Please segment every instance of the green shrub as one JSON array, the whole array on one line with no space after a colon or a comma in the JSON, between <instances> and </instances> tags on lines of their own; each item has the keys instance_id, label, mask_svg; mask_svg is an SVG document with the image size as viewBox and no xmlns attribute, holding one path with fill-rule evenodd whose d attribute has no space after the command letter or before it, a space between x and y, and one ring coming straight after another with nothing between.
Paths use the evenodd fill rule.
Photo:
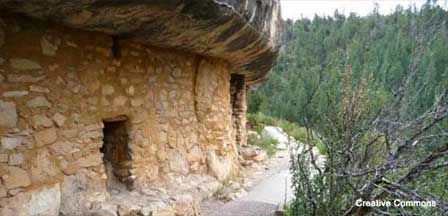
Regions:
<instances>
[{"instance_id":1,"label":"green shrub","mask_svg":"<svg viewBox=\"0 0 448 216\"><path fill-rule=\"evenodd\" d=\"M315 145L321 154L326 155L327 153L327 149L326 145L321 141L323 140L317 139L316 138Z\"/></svg>"},{"instance_id":2,"label":"green shrub","mask_svg":"<svg viewBox=\"0 0 448 216\"><path fill-rule=\"evenodd\" d=\"M277 144L278 146L278 141L270 137L266 137L262 136L259 138L256 136L249 136L248 139L248 143L251 145L257 146L264 150L269 155L267 156L271 156L276 152Z\"/></svg>"},{"instance_id":3,"label":"green shrub","mask_svg":"<svg viewBox=\"0 0 448 216\"><path fill-rule=\"evenodd\" d=\"M279 127L281 127L288 135L293 137L294 139L303 143L306 143L307 137L307 135L306 128L300 126L296 123L290 122L285 120L281 120L280 123L281 123Z\"/></svg>"},{"instance_id":4,"label":"green shrub","mask_svg":"<svg viewBox=\"0 0 448 216\"><path fill-rule=\"evenodd\" d=\"M278 126L279 124L279 120L275 118L268 116L265 115L261 113L248 113L247 116L247 120L249 125L249 129L255 130L257 133L261 133L262 131L265 126Z\"/></svg>"}]
</instances>

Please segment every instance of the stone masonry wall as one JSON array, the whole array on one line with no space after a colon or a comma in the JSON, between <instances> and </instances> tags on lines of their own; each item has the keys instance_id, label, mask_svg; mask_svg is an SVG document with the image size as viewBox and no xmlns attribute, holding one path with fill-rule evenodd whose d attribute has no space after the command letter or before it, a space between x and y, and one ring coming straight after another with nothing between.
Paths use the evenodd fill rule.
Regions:
<instances>
[{"instance_id":1,"label":"stone masonry wall","mask_svg":"<svg viewBox=\"0 0 448 216\"><path fill-rule=\"evenodd\" d=\"M21 18L0 18L0 215L55 215L60 210L64 214L88 208L88 203L105 200L107 196L105 183L107 178L102 160L103 119L126 116L131 162L131 175L135 177L134 186L138 191L156 184L161 185L173 176L183 176L191 174L212 174L220 180L226 179L235 169L237 151L232 136L229 65L224 61L176 51L143 46L124 40L113 42L111 37L103 34L74 30Z\"/></svg>"},{"instance_id":2,"label":"stone masonry wall","mask_svg":"<svg viewBox=\"0 0 448 216\"><path fill-rule=\"evenodd\" d=\"M245 77L242 75L233 74L231 77L231 90L232 112L232 118L234 130L235 142L239 145L244 147L247 143L246 118L246 112L247 108L246 101L246 86Z\"/></svg>"}]
</instances>

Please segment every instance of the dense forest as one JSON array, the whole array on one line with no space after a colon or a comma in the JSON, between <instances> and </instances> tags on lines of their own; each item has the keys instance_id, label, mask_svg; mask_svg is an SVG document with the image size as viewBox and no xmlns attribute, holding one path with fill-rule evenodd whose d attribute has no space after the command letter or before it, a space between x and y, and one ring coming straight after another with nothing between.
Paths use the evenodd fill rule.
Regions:
<instances>
[{"instance_id":1,"label":"dense forest","mask_svg":"<svg viewBox=\"0 0 448 216\"><path fill-rule=\"evenodd\" d=\"M376 7L369 16L361 17L354 14L347 17L337 12L331 17L316 17L312 19L288 20L284 22L284 44L278 61L267 82L249 90L248 112L262 114L296 122L307 129L307 143L312 146L320 143L325 145L327 160L324 167L309 166L311 158L304 152L292 156L293 181L296 198L291 208L294 215L445 215L448 209L448 20L448 12L433 3L429 2L418 10L397 7L395 12L389 15L380 15ZM361 207L354 204L359 200L401 200L434 201L435 207L426 208L418 205L404 208L382 207ZM313 169L318 171L316 175L311 174Z\"/></svg>"}]
</instances>

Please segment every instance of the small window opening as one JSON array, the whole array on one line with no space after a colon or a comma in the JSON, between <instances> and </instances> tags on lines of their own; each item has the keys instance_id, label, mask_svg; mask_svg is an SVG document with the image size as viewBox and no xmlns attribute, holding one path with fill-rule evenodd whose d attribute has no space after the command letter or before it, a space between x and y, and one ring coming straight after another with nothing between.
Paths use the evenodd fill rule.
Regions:
<instances>
[{"instance_id":1,"label":"small window opening","mask_svg":"<svg viewBox=\"0 0 448 216\"><path fill-rule=\"evenodd\" d=\"M111 50L112 52L112 56L117 59L121 58L121 48L119 38L116 36L112 36L112 46Z\"/></svg>"}]
</instances>

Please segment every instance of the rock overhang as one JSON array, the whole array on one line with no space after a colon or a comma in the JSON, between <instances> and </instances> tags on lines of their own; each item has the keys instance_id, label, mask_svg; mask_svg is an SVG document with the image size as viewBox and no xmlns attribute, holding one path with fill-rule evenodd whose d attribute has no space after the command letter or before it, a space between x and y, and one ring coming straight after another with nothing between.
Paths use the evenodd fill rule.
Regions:
<instances>
[{"instance_id":1,"label":"rock overhang","mask_svg":"<svg viewBox=\"0 0 448 216\"><path fill-rule=\"evenodd\" d=\"M225 59L231 64L233 73L245 75L247 84L251 84L264 80L276 60L280 44L281 22L279 0L30 0L26 1L10 0L1 0L0 5L0 12L19 14L47 21L59 23L69 27L90 31L102 32L120 39L130 39L141 43L164 48L171 48L207 56Z\"/></svg>"}]
</instances>

